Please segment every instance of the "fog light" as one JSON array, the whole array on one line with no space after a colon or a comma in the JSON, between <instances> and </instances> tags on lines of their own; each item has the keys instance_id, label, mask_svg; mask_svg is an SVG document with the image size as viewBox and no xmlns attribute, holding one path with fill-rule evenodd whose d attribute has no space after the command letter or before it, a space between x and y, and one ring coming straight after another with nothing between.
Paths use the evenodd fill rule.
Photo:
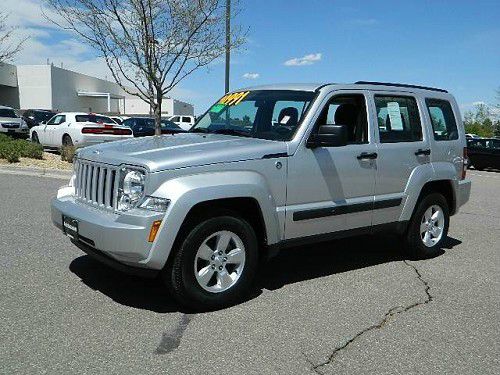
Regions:
<instances>
[{"instance_id":1,"label":"fog light","mask_svg":"<svg viewBox=\"0 0 500 375\"><path fill-rule=\"evenodd\" d=\"M149 242L154 242L155 238L157 234L162 221L161 220L157 220L155 221L154 221L151 227L149 236L148 241Z\"/></svg>"}]
</instances>

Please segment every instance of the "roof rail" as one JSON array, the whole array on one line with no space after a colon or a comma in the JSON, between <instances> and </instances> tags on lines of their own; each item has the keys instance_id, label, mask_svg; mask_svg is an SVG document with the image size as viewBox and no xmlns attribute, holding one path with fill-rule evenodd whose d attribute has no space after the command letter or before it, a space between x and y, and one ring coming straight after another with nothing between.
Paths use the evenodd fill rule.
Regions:
<instances>
[{"instance_id":1,"label":"roof rail","mask_svg":"<svg viewBox=\"0 0 500 375\"><path fill-rule=\"evenodd\" d=\"M356 84L375 85L377 85L390 86L408 88L414 88L427 90L441 92L448 93L448 91L443 89L431 87L415 85L408 84L394 83L381 82L365 81L358 81L354 83Z\"/></svg>"}]
</instances>

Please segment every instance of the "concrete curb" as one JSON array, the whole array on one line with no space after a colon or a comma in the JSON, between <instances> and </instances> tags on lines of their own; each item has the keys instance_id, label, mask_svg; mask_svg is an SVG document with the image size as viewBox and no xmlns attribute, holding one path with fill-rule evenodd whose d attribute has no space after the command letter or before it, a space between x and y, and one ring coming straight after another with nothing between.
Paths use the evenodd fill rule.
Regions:
<instances>
[{"instance_id":1,"label":"concrete curb","mask_svg":"<svg viewBox=\"0 0 500 375\"><path fill-rule=\"evenodd\" d=\"M46 168L26 167L14 166L4 165L0 165L0 174L23 175L32 176L61 179L69 180L72 175L72 171L68 170L62 170Z\"/></svg>"}]
</instances>

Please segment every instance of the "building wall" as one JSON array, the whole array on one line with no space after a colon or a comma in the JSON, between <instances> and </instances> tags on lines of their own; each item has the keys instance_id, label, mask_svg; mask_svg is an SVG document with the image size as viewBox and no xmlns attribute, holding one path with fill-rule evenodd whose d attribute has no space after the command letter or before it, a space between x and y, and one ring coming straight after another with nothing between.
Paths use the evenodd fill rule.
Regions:
<instances>
[{"instance_id":1,"label":"building wall","mask_svg":"<svg viewBox=\"0 0 500 375\"><path fill-rule=\"evenodd\" d=\"M17 77L17 70L15 65L13 65L5 63L0 63L0 86L5 86L13 88L15 88L18 86Z\"/></svg>"},{"instance_id":2,"label":"building wall","mask_svg":"<svg viewBox=\"0 0 500 375\"><path fill-rule=\"evenodd\" d=\"M51 65L37 65L35 66L23 65L17 67L17 71L19 90L19 103L21 109L30 109L32 108L53 110L52 103L51 76Z\"/></svg>"},{"instance_id":3,"label":"building wall","mask_svg":"<svg viewBox=\"0 0 500 375\"><path fill-rule=\"evenodd\" d=\"M103 97L90 97L78 96L77 91L107 93L124 96L125 92L115 83L56 67L52 65L51 70L52 95L53 109L60 111L79 111L103 113L108 112L107 98ZM111 99L111 112L116 113L120 113L120 106L122 99Z\"/></svg>"},{"instance_id":4,"label":"building wall","mask_svg":"<svg viewBox=\"0 0 500 375\"><path fill-rule=\"evenodd\" d=\"M190 104L183 102L170 98L164 98L162 102L162 116L166 117L176 115L194 115L194 107ZM141 99L136 97L130 96L125 99L125 114L130 115L149 115L150 109L149 103L146 102Z\"/></svg>"}]
</instances>

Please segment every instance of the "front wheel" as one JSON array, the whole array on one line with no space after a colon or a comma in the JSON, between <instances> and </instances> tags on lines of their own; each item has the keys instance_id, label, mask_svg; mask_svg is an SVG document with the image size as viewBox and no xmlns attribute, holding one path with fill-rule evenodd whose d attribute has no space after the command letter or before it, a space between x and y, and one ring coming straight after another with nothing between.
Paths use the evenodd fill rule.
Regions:
<instances>
[{"instance_id":1,"label":"front wheel","mask_svg":"<svg viewBox=\"0 0 500 375\"><path fill-rule=\"evenodd\" d=\"M256 272L258 261L258 241L254 230L246 220L235 216L220 216L203 221L195 226L186 236L175 255L170 269L166 270L165 277L177 300L182 304L196 310L209 310L221 308L235 303L249 290Z\"/></svg>"},{"instance_id":2,"label":"front wheel","mask_svg":"<svg viewBox=\"0 0 500 375\"><path fill-rule=\"evenodd\" d=\"M38 136L36 132L34 132L33 131L32 136L31 138L33 143L38 144L40 143L39 140Z\"/></svg>"},{"instance_id":3,"label":"front wheel","mask_svg":"<svg viewBox=\"0 0 500 375\"><path fill-rule=\"evenodd\" d=\"M438 193L433 193L424 197L418 204L411 220L409 224L406 236L406 244L408 255L414 259L424 259L438 255L443 242L447 236L449 225L449 208L446 200L444 196Z\"/></svg>"},{"instance_id":4,"label":"front wheel","mask_svg":"<svg viewBox=\"0 0 500 375\"><path fill-rule=\"evenodd\" d=\"M70 136L66 134L65 134L62 139L62 143L63 147L71 147L73 146L73 142Z\"/></svg>"}]
</instances>

